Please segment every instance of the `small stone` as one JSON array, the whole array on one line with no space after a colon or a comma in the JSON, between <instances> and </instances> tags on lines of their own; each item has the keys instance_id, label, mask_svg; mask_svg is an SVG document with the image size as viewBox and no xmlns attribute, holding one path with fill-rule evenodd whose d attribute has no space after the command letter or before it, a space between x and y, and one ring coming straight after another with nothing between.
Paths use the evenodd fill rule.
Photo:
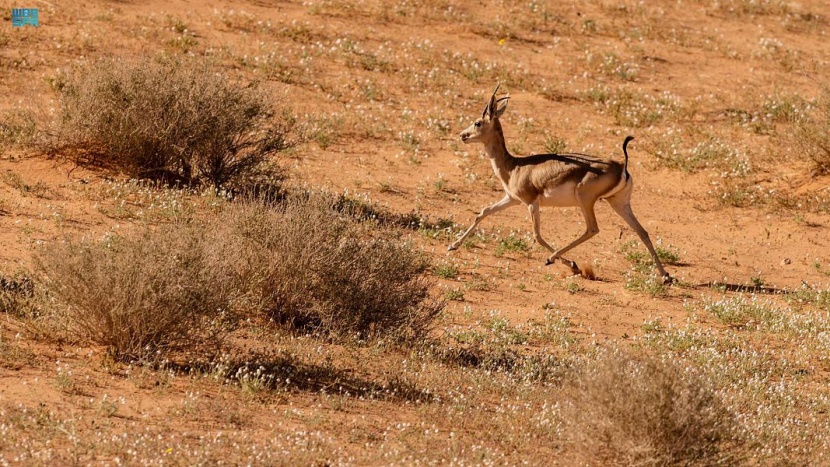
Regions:
<instances>
[{"instance_id":1,"label":"small stone","mask_svg":"<svg viewBox=\"0 0 830 467\"><path fill-rule=\"evenodd\" d=\"M791 259L789 258L785 258L781 261L781 265L788 265L792 263Z\"/></svg>"}]
</instances>

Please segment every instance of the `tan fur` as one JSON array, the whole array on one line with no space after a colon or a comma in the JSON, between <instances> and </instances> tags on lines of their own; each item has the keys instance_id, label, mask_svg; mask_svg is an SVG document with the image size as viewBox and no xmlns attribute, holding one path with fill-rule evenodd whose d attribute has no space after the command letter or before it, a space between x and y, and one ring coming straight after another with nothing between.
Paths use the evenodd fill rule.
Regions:
<instances>
[{"instance_id":1,"label":"tan fur","mask_svg":"<svg viewBox=\"0 0 830 467\"><path fill-rule=\"evenodd\" d=\"M574 262L564 259L561 255L596 235L599 231L594 212L595 203L601 199L606 199L612 207L636 232L651 254L655 265L665 282L670 282L671 278L663 267L644 228L639 224L630 207L630 199L633 183L627 171L627 152L626 165L610 159L603 159L580 154L546 154L523 157L515 157L507 151L503 132L499 118L506 109L508 97L496 98L497 87L490 99L481 117L460 134L464 143L478 142L483 144L494 170L505 191L505 196L499 201L483 209L472 224L456 242L449 246L449 250L455 250L485 217L519 203L527 206L532 217L535 239L552 253L546 264L550 264L558 259L571 268L576 275L582 273ZM586 232L565 247L555 250L541 237L539 206L580 207L586 222ZM629 136L622 148L625 153ZM593 271L585 277L593 277Z\"/></svg>"}]
</instances>

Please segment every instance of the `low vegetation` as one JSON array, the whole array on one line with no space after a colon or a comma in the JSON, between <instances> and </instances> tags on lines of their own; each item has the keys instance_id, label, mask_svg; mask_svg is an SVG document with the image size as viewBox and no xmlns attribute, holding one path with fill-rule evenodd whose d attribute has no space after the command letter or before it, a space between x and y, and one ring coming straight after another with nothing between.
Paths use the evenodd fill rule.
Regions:
<instances>
[{"instance_id":1,"label":"low vegetation","mask_svg":"<svg viewBox=\"0 0 830 467\"><path fill-rule=\"evenodd\" d=\"M188 219L146 231L135 237L111 237L101 241L70 241L51 244L39 251L38 260L41 283L51 298L49 306L54 327L108 348L118 359L133 360L174 350L218 349L221 336L232 330L237 316L269 318L293 331L308 332L340 340L360 341L370 339L412 345L424 337L444 305L430 296L431 281L427 278L428 260L395 237L392 231L381 229L368 230L359 223L340 217L333 204L336 198L322 194L301 193L274 204L255 202L227 204L214 220Z\"/></svg>"},{"instance_id":2,"label":"low vegetation","mask_svg":"<svg viewBox=\"0 0 830 467\"><path fill-rule=\"evenodd\" d=\"M162 179L190 184L201 182L212 184L215 188L242 183L248 178L275 170L271 156L290 146L288 131L292 123L290 119L278 118L272 99L255 84L231 83L225 75L215 72L208 62L189 58L171 58L156 60L133 60L102 58L74 66L56 82L60 106L55 121L47 132L46 149L51 154L72 155L82 162L108 167L138 178Z\"/></svg>"},{"instance_id":3,"label":"low vegetation","mask_svg":"<svg viewBox=\"0 0 830 467\"><path fill-rule=\"evenodd\" d=\"M179 224L148 231L135 238L113 237L98 242L88 240L50 244L39 253L39 269L42 285L52 297L49 319L55 329L71 340L82 339L104 346L118 359L132 360L153 357L158 351L216 347L218 336L224 332L233 294L228 270L211 255L210 244L206 242L203 230L196 225Z\"/></svg>"},{"instance_id":4,"label":"low vegetation","mask_svg":"<svg viewBox=\"0 0 830 467\"><path fill-rule=\"evenodd\" d=\"M29 276L18 274L18 275L7 277L0 277L0 312L24 318L31 317L35 312L37 300L35 293L34 283Z\"/></svg>"},{"instance_id":5,"label":"low vegetation","mask_svg":"<svg viewBox=\"0 0 830 467\"><path fill-rule=\"evenodd\" d=\"M426 274L431 266L423 255L395 237L394 232L382 228L367 230L364 225L341 218L330 196L305 193L288 198L278 205L244 204L226 210L218 218L215 241L236 259L233 267L247 291L246 306L255 312L265 313L276 321L293 329L324 334L333 338L357 340L374 339L413 343L423 338L444 306L430 296L431 281Z\"/></svg>"},{"instance_id":6,"label":"low vegetation","mask_svg":"<svg viewBox=\"0 0 830 467\"><path fill-rule=\"evenodd\" d=\"M822 174L830 173L830 87L824 87L816 107L812 112L797 121L795 136L798 146L813 163L816 171Z\"/></svg>"},{"instance_id":7,"label":"low vegetation","mask_svg":"<svg viewBox=\"0 0 830 467\"><path fill-rule=\"evenodd\" d=\"M0 112L0 151L13 147L22 147L26 144L31 142L35 139L37 132L37 123L33 112L26 110L19 109L10 111Z\"/></svg>"},{"instance_id":8,"label":"low vegetation","mask_svg":"<svg viewBox=\"0 0 830 467\"><path fill-rule=\"evenodd\" d=\"M736 420L714 388L695 371L681 367L673 362L647 356L638 357L619 353L609 352L592 362L572 381L565 386L568 397L563 405L563 432L569 443L576 445L573 451L581 464L600 465L712 465L735 462L733 447L739 436Z\"/></svg>"}]
</instances>

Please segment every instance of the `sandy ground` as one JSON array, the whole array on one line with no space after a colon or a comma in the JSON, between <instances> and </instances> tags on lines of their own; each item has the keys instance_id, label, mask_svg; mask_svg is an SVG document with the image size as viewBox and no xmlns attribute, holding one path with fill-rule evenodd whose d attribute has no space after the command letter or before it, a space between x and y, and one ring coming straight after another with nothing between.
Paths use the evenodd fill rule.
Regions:
<instances>
[{"instance_id":1,"label":"sandy ground","mask_svg":"<svg viewBox=\"0 0 830 467\"><path fill-rule=\"evenodd\" d=\"M633 273L624 250L646 251L626 224L602 201L596 209L601 232L568 256L593 267L597 281L574 277L561 265L545 266L546 251L533 243L529 214L520 206L486 219L472 247L446 252L451 238L410 233L411 240L437 263L457 266L458 277L438 280L438 293L460 289L464 301L449 300L443 325L448 329L471 327L491 316L503 316L515 325L537 320L553 309L570 320L572 332L586 343L625 339L643 334L643 322L683 323L691 317L687 302L718 293L710 283L794 290L804 283L826 286L830 246L827 239L826 178L814 177L792 140L793 126L764 106L776 99L815 102L830 61L827 39L830 4L821 0L789 4L769 2L639 2L572 1L546 5L542 2L387 2L291 1L154 1L140 2L29 2L40 9L41 28L12 29L7 17L0 25L0 109L33 108L46 119L57 105L53 84L60 71L94 57L187 54L210 57L236 79L260 79L278 102L308 125L309 140L281 158L294 183L363 197L396 212L416 211L428 219L450 219L463 229L480 209L503 196L480 145L463 145L457 135L478 116L497 81L511 97L504 124L508 147L516 156L543 152L552 138L562 138L568 149L622 160L621 142L628 133L636 137L630 147L634 211L657 244L678 254L680 263L666 266L678 282L655 296L625 286ZM123 177L40 156L28 148L6 147L0 159L0 269L7 275L31 268L33 247L69 236L96 238L158 221L149 214L124 214L123 208L140 210L148 200L135 190L119 198ZM117 423L141 420L163 427L165 414L186 407L187 382L176 380L160 393L156 375L124 379L101 370L101 350L28 343L29 363L0 366L0 406L47 406L58 410L101 411L103 394L131 401L119 406ZM542 213L542 233L549 242L561 247L580 235L585 227L579 210L546 208ZM688 170L671 166L657 156L675 149L687 155L705 141L718 141L728 148L721 158ZM261 431L267 422L226 389L202 389L199 404L236 406L239 419ZM355 405L363 417L360 430L380 430L395 403ZM238 422L195 417L184 423L185 430L220 429ZM77 389L57 384L64 361L85 376ZM275 412L316 404L314 395L300 394L274 408ZM722 189L736 186L749 200L738 207L720 201ZM529 250L499 253L498 242L511 235L523 239ZM617 111L614 102L627 92L643 106ZM12 340L21 327L3 317L3 339ZM341 434L357 419L340 413ZM731 174L736 161L752 167L744 175ZM650 112L649 125L630 120ZM13 4L0 0L0 9L6 17ZM284 418L284 423L306 426L307 420ZM71 409L85 398L95 407Z\"/></svg>"}]
</instances>

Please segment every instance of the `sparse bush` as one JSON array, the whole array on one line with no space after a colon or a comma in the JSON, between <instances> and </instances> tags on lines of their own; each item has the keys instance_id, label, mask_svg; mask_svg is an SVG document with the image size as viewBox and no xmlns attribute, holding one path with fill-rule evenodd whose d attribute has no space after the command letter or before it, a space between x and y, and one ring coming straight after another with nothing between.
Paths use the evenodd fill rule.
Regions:
<instances>
[{"instance_id":1,"label":"sparse bush","mask_svg":"<svg viewBox=\"0 0 830 467\"><path fill-rule=\"evenodd\" d=\"M730 207L746 207L767 205L774 202L785 206L789 203L798 206L798 209L821 209L820 200L812 199L805 199L777 193L773 190L766 189L752 180L732 177L723 177L710 193L714 196L720 205Z\"/></svg>"},{"instance_id":2,"label":"sparse bush","mask_svg":"<svg viewBox=\"0 0 830 467\"><path fill-rule=\"evenodd\" d=\"M735 422L712 387L698 375L669 361L644 356L640 358L614 353L600 357L586 366L578 377L564 388L567 401L562 408L563 431L582 465L714 465L727 461L736 462L728 453L729 443L735 439Z\"/></svg>"},{"instance_id":3,"label":"sparse bush","mask_svg":"<svg viewBox=\"0 0 830 467\"><path fill-rule=\"evenodd\" d=\"M764 117L774 122L797 122L801 117L805 109L809 108L809 103L799 96L794 94L780 93L776 93L766 97L762 105Z\"/></svg>"},{"instance_id":4,"label":"sparse bush","mask_svg":"<svg viewBox=\"0 0 830 467\"><path fill-rule=\"evenodd\" d=\"M289 328L306 332L310 331L338 339L386 339L409 343L424 336L443 307L443 303L430 298L429 290L433 282L427 276L429 265L424 256L395 238L391 231L380 229L368 231L362 225L340 215L334 198L322 195L305 194L290 196L279 205L269 207L254 203L243 204L227 209L216 223L215 243L225 242L237 260L234 269L247 290L246 307L253 312L263 311L276 321Z\"/></svg>"},{"instance_id":5,"label":"sparse bush","mask_svg":"<svg viewBox=\"0 0 830 467\"><path fill-rule=\"evenodd\" d=\"M37 133L37 126L33 112L17 109L19 110L7 111L0 114L0 151L6 147L22 145L32 141Z\"/></svg>"},{"instance_id":6,"label":"sparse bush","mask_svg":"<svg viewBox=\"0 0 830 467\"><path fill-rule=\"evenodd\" d=\"M681 138L679 133L668 133L669 137L662 141L657 143L654 153L661 165L689 173L696 173L705 169L715 169L735 177L742 177L752 172L752 166L749 158L745 152L716 137L710 137L697 143L692 147L681 147Z\"/></svg>"},{"instance_id":7,"label":"sparse bush","mask_svg":"<svg viewBox=\"0 0 830 467\"><path fill-rule=\"evenodd\" d=\"M830 173L830 87L825 87L815 109L810 113L797 120L795 135L797 145L813 163L816 171L821 174Z\"/></svg>"},{"instance_id":8,"label":"sparse bush","mask_svg":"<svg viewBox=\"0 0 830 467\"><path fill-rule=\"evenodd\" d=\"M784 0L727 0L722 2L713 2L712 5L716 8L736 16L753 15L751 16L762 15L778 15L788 13L792 8L791 3Z\"/></svg>"},{"instance_id":9,"label":"sparse bush","mask_svg":"<svg viewBox=\"0 0 830 467\"><path fill-rule=\"evenodd\" d=\"M456 288L452 289L447 289L444 293L444 299L450 301L464 301L464 294L463 290Z\"/></svg>"},{"instance_id":10,"label":"sparse bush","mask_svg":"<svg viewBox=\"0 0 830 467\"><path fill-rule=\"evenodd\" d=\"M454 279L458 277L459 272L458 268L454 265L450 263L445 263L447 264L436 265L433 269L434 274L439 277L445 279Z\"/></svg>"},{"instance_id":11,"label":"sparse bush","mask_svg":"<svg viewBox=\"0 0 830 467\"><path fill-rule=\"evenodd\" d=\"M557 136L547 135L544 142L544 147L547 153L556 154L563 153L567 148L567 144L565 140Z\"/></svg>"},{"instance_id":12,"label":"sparse bush","mask_svg":"<svg viewBox=\"0 0 830 467\"><path fill-rule=\"evenodd\" d=\"M656 254L662 263L668 265L676 265L680 264L680 257L678 251L675 249L664 247L658 245L655 249Z\"/></svg>"},{"instance_id":13,"label":"sparse bush","mask_svg":"<svg viewBox=\"0 0 830 467\"><path fill-rule=\"evenodd\" d=\"M625 274L625 283L624 287L629 290L645 293L653 297L662 297L668 295L668 289L661 278L654 274L645 270L643 266L634 265L632 269Z\"/></svg>"},{"instance_id":14,"label":"sparse bush","mask_svg":"<svg viewBox=\"0 0 830 467\"><path fill-rule=\"evenodd\" d=\"M498 258L506 253L525 253L529 251L530 247L524 238L516 236L516 235L512 233L508 236L499 240L499 244L496 246L495 254Z\"/></svg>"},{"instance_id":15,"label":"sparse bush","mask_svg":"<svg viewBox=\"0 0 830 467\"><path fill-rule=\"evenodd\" d=\"M621 79L625 81L636 81L639 73L639 66L633 62L623 60L615 52L606 52L601 57L589 54L588 59L589 64L594 66L603 74L607 76L613 76Z\"/></svg>"},{"instance_id":16,"label":"sparse bush","mask_svg":"<svg viewBox=\"0 0 830 467\"><path fill-rule=\"evenodd\" d=\"M148 231L134 239L115 237L102 242L73 241L48 245L37 253L40 281L53 300L51 317L62 325L68 333L107 347L114 357L125 360L141 359L160 351L187 348L201 343L216 347L213 339L221 333L223 319L229 309L231 295L230 282L224 267L213 262L202 231L198 226L181 224Z\"/></svg>"},{"instance_id":17,"label":"sparse bush","mask_svg":"<svg viewBox=\"0 0 830 467\"><path fill-rule=\"evenodd\" d=\"M439 219L438 223L434 224L423 218L415 212L400 214L359 198L340 194L327 201L335 211L359 222L370 222L382 227L395 227L407 229L444 229L452 227L452 223L443 222Z\"/></svg>"},{"instance_id":18,"label":"sparse bush","mask_svg":"<svg viewBox=\"0 0 830 467\"><path fill-rule=\"evenodd\" d=\"M613 117L617 125L635 128L652 126L667 118L681 113L682 107L678 97L670 93L665 92L657 96L635 92L625 88L612 89L607 87L598 87L585 90L585 95L588 100L593 101L607 114Z\"/></svg>"},{"instance_id":19,"label":"sparse bush","mask_svg":"<svg viewBox=\"0 0 830 467\"><path fill-rule=\"evenodd\" d=\"M567 286L566 289L570 294L575 294L584 290L583 286L576 282L570 281Z\"/></svg>"},{"instance_id":20,"label":"sparse bush","mask_svg":"<svg viewBox=\"0 0 830 467\"><path fill-rule=\"evenodd\" d=\"M48 153L68 153L88 162L111 167L138 178L171 179L187 183L208 182L218 188L257 173L275 153L289 146L287 135L291 120L276 121L270 99L255 84L243 85L230 83L224 76L211 70L207 63L184 59L170 59L163 61L124 61L113 59L101 59L74 68L67 74L58 90L60 95L60 111L46 144Z\"/></svg>"},{"instance_id":21,"label":"sparse bush","mask_svg":"<svg viewBox=\"0 0 830 467\"><path fill-rule=\"evenodd\" d=\"M783 314L772 306L770 302L761 302L754 295L749 299L743 296L732 298L726 298L716 301L709 301L704 304L704 310L714 315L726 325L738 328L753 328L780 322L783 318ZM753 278L754 287L763 287L763 282L758 278Z\"/></svg>"},{"instance_id":22,"label":"sparse bush","mask_svg":"<svg viewBox=\"0 0 830 467\"><path fill-rule=\"evenodd\" d=\"M6 313L16 316L26 317L34 314L36 307L36 301L34 284L29 276L19 274L12 277L6 277L0 276L0 312Z\"/></svg>"},{"instance_id":23,"label":"sparse bush","mask_svg":"<svg viewBox=\"0 0 830 467\"><path fill-rule=\"evenodd\" d=\"M646 251L642 251L642 246L638 241L634 240L622 245L621 250L624 256L639 272L648 273L654 265L653 259ZM668 265L676 265L680 264L680 255L676 248L672 247L664 247L659 242L655 247L655 252L662 263Z\"/></svg>"}]
</instances>

